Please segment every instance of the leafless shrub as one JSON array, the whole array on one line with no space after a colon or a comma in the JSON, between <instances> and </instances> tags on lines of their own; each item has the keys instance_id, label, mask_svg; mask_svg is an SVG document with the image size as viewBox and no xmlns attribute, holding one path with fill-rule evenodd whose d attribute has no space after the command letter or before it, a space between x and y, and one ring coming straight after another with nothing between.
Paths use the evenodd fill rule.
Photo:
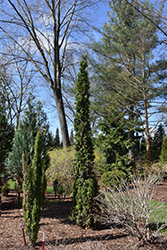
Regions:
<instances>
[{"instance_id":1,"label":"leafless shrub","mask_svg":"<svg viewBox=\"0 0 167 250\"><path fill-rule=\"evenodd\" d=\"M67 237L63 238L63 239L57 235L56 239L53 241L55 242L51 241L52 242L46 241L45 244L44 249L47 250L106 250L104 243L104 242L106 238L107 241L107 237L105 238L103 237L95 239L93 238L92 240L91 238L86 240L81 238L79 239L77 238L71 239ZM40 249L35 247L34 247L29 244L27 246L22 248L22 250L31 250ZM41 242L36 244L38 248L39 246L41 250L42 247Z\"/></svg>"},{"instance_id":2,"label":"leafless shrub","mask_svg":"<svg viewBox=\"0 0 167 250\"><path fill-rule=\"evenodd\" d=\"M105 187L97 198L98 210L99 218L103 223L108 224L112 227L114 225L118 225L123 227L131 236L135 237L139 239L138 245L148 243L153 243L159 236L159 231L167 226L167 221L160 225L159 221L160 211L162 211L166 204L161 202L156 202L153 200L160 180L157 175L150 175L144 178L138 177L132 177L131 181L130 183L123 180L121 180L120 185L113 188L109 187ZM151 225L155 225L155 223L157 228L156 231L151 230Z\"/></svg>"},{"instance_id":3,"label":"leafless shrub","mask_svg":"<svg viewBox=\"0 0 167 250\"><path fill-rule=\"evenodd\" d=\"M62 245L56 244L46 244L46 245L45 249L48 250L86 250L84 249L89 250L105 250L104 246L102 246L101 242L97 241L93 242L91 241L87 241L89 242L81 242L75 245L72 244L72 243L68 245L60 244Z\"/></svg>"}]
</instances>

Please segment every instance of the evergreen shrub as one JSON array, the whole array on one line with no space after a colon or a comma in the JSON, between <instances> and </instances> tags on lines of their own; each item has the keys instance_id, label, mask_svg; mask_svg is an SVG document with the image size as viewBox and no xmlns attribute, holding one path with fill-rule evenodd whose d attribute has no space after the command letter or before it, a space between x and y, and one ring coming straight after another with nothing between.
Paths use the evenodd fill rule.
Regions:
<instances>
[{"instance_id":1,"label":"evergreen shrub","mask_svg":"<svg viewBox=\"0 0 167 250\"><path fill-rule=\"evenodd\" d=\"M94 199L98 192L98 186L95 174L93 170L94 160L94 154L92 138L92 134L90 125L89 108L90 104L89 97L90 96L89 89L90 88L88 78L88 74L86 70L87 64L86 56L83 56L82 60L80 64L80 70L78 76L78 81L76 89L76 111L74 123L75 137L75 147L74 170L73 198L73 206L71 212L71 219L76 221L77 225L84 227L89 227L93 226L94 222L94 215L93 211L94 203Z\"/></svg>"},{"instance_id":2,"label":"evergreen shrub","mask_svg":"<svg viewBox=\"0 0 167 250\"><path fill-rule=\"evenodd\" d=\"M101 179L102 187L104 186L108 186L112 187L119 186L122 180L125 180L127 178L127 174L124 172L120 170L112 170L114 171L109 171L105 173L101 176Z\"/></svg>"}]
</instances>

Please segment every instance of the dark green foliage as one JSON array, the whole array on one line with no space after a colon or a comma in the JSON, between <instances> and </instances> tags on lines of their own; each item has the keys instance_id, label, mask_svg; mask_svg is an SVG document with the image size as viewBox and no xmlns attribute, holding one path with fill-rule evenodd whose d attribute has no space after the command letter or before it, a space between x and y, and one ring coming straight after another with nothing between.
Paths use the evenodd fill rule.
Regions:
<instances>
[{"instance_id":1,"label":"dark green foliage","mask_svg":"<svg viewBox=\"0 0 167 250\"><path fill-rule=\"evenodd\" d=\"M52 148L54 145L54 139L52 133L53 132L48 132L47 141L47 146L48 148Z\"/></svg>"},{"instance_id":2,"label":"dark green foliage","mask_svg":"<svg viewBox=\"0 0 167 250\"><path fill-rule=\"evenodd\" d=\"M71 129L70 138L70 144L71 146L74 145L74 137L73 133L74 133L73 129Z\"/></svg>"},{"instance_id":3,"label":"dark green foliage","mask_svg":"<svg viewBox=\"0 0 167 250\"><path fill-rule=\"evenodd\" d=\"M34 155L32 161L28 167L26 172L25 170L24 173L24 194L23 207L24 217L26 228L26 232L32 245L35 245L37 239L37 235L40 227L39 224L40 219L43 205L44 203L44 194L46 186L46 182L45 173L47 166L48 168L49 161L49 157L46 152L46 149L45 144L46 146L45 135L40 131L38 131L35 141L34 150Z\"/></svg>"},{"instance_id":4,"label":"dark green foliage","mask_svg":"<svg viewBox=\"0 0 167 250\"><path fill-rule=\"evenodd\" d=\"M162 143L165 132L162 124L161 123L158 127L157 131L154 133L154 137L152 141L152 152L151 150L152 156L152 160L157 160L157 159L159 160L160 158Z\"/></svg>"},{"instance_id":5,"label":"dark green foliage","mask_svg":"<svg viewBox=\"0 0 167 250\"><path fill-rule=\"evenodd\" d=\"M5 163L6 167L5 167L8 177L9 177L17 181L17 182L20 186L23 180L22 163L22 154L24 151L24 161L25 169L31 162L32 157L33 159L34 149L34 144L37 132L38 132L40 126L47 136L48 128L47 118L42 108L42 106L41 102L35 102L35 97L31 96L28 101L27 106L27 108L25 112L22 120L20 124L19 125L18 129L15 133L15 137L14 137L12 150L9 154L7 159Z\"/></svg>"},{"instance_id":6,"label":"dark green foliage","mask_svg":"<svg viewBox=\"0 0 167 250\"><path fill-rule=\"evenodd\" d=\"M167 137L166 134L163 138L162 146L161 151L161 161L162 163L166 163L167 161Z\"/></svg>"},{"instance_id":7,"label":"dark green foliage","mask_svg":"<svg viewBox=\"0 0 167 250\"><path fill-rule=\"evenodd\" d=\"M1 178L1 173L3 172L5 163L5 160L10 150L11 150L13 137L14 135L14 127L8 123L8 121L5 110L5 101L4 97L1 92L1 82L0 84L0 217L1 215Z\"/></svg>"},{"instance_id":8,"label":"dark green foliage","mask_svg":"<svg viewBox=\"0 0 167 250\"><path fill-rule=\"evenodd\" d=\"M128 177L129 174L132 167L131 157L130 159L128 156L128 151L129 149L133 144L130 140L128 131L124 121L121 121L121 117L109 115L109 116L102 120L99 124L99 129L101 132L98 137L96 143L99 149L102 153L103 154L102 165L98 167L101 174L101 175L109 171L116 171L116 170L124 173L124 176Z\"/></svg>"},{"instance_id":9,"label":"dark green foliage","mask_svg":"<svg viewBox=\"0 0 167 250\"><path fill-rule=\"evenodd\" d=\"M56 148L60 147L60 143L59 130L60 129L56 128L56 133L54 141L54 147Z\"/></svg>"},{"instance_id":10,"label":"dark green foliage","mask_svg":"<svg viewBox=\"0 0 167 250\"><path fill-rule=\"evenodd\" d=\"M4 184L1 189L1 194L2 192L3 196L8 195L9 191L10 191L9 186L10 185Z\"/></svg>"},{"instance_id":11,"label":"dark green foliage","mask_svg":"<svg viewBox=\"0 0 167 250\"><path fill-rule=\"evenodd\" d=\"M101 184L103 187L103 184L108 187L112 187L113 188L119 185L120 185L121 181L122 180L123 180L127 179L127 175L125 174L126 173L120 170L111 170L113 171L108 171L103 174L101 178Z\"/></svg>"},{"instance_id":12,"label":"dark green foliage","mask_svg":"<svg viewBox=\"0 0 167 250\"><path fill-rule=\"evenodd\" d=\"M61 198L61 196L62 194L64 199L68 194L68 190L70 190L70 186L69 186L68 182L63 182L63 184L60 180L59 182L57 179L53 182L54 194L55 192L55 196L56 198L58 194L58 197L59 201Z\"/></svg>"},{"instance_id":13,"label":"dark green foliage","mask_svg":"<svg viewBox=\"0 0 167 250\"><path fill-rule=\"evenodd\" d=\"M61 194L62 190L62 188L60 184L56 178L53 183L53 185L55 197L58 195L56 194Z\"/></svg>"},{"instance_id":14,"label":"dark green foliage","mask_svg":"<svg viewBox=\"0 0 167 250\"><path fill-rule=\"evenodd\" d=\"M73 206L71 212L71 218L76 220L77 225L84 227L89 227L93 225L93 214L94 198L97 194L98 190L98 187L94 171L93 173L94 156L93 152L92 135L90 125L89 108L90 104L89 99L89 87L88 74L86 70L87 64L86 56L83 56L82 60L80 64L80 70L78 76L78 81L76 89L76 112L74 124L75 136L75 149L74 172L74 176L75 180L73 186Z\"/></svg>"},{"instance_id":15,"label":"dark green foliage","mask_svg":"<svg viewBox=\"0 0 167 250\"><path fill-rule=\"evenodd\" d=\"M0 91L0 173L3 171L5 159L7 156L10 150L11 150L13 137L14 135L14 127L8 123L8 121L5 110L5 101Z\"/></svg>"}]
</instances>

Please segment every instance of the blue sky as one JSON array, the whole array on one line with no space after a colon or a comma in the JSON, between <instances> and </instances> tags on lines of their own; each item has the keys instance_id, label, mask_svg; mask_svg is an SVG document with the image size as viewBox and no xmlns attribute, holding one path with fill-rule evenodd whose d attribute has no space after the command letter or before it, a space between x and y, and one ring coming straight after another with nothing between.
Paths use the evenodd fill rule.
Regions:
<instances>
[{"instance_id":1,"label":"blue sky","mask_svg":"<svg viewBox=\"0 0 167 250\"><path fill-rule=\"evenodd\" d=\"M53 109L50 104L49 106L48 104L48 100L51 100L51 98L49 94L49 90L46 90L44 95L43 96L44 102L46 99L46 105L45 110L48 116L50 125L50 129L54 135L57 127L59 128L59 133L60 131L60 129L58 116L56 110L56 108ZM99 8L97 12L97 16L95 16L95 25L99 27L103 27L101 26L105 23L104 22L108 20L107 13L108 10L109 12L109 8L108 3L104 4L105 3L100 3L99 6ZM95 39L98 39L99 37L98 33L94 33ZM67 124L69 125L69 134L72 127L72 125L71 124ZM55 106L55 103L53 99L52 102ZM61 132L60 135L61 137ZM50 92L51 94L51 91Z\"/></svg>"},{"instance_id":2,"label":"blue sky","mask_svg":"<svg viewBox=\"0 0 167 250\"><path fill-rule=\"evenodd\" d=\"M50 126L50 129L55 136L56 128L59 128L60 136L61 136L60 128L59 123L58 116L56 110L56 108L54 108L49 104L48 103L50 100L55 106L55 103L53 99L51 101L50 93L52 93L49 89L45 88L44 92L41 96L46 105L45 107L45 111L47 114ZM97 27L102 27L102 26L107 19L107 11L109 10L108 3L104 4L105 3L100 3L99 6L99 8L97 12L97 16L95 16L95 25L99 26ZM37 88L36 95L41 94L39 94L40 88ZM69 125L69 134L72 127L71 124L67 124ZM94 33L95 38L98 39L98 34L96 34Z\"/></svg>"}]
</instances>

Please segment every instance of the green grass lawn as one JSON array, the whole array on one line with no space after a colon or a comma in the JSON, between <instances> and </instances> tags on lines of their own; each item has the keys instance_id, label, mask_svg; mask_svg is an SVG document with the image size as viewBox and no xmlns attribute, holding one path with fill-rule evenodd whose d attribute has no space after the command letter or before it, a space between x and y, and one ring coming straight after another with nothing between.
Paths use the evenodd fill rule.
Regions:
<instances>
[{"instance_id":1,"label":"green grass lawn","mask_svg":"<svg viewBox=\"0 0 167 250\"><path fill-rule=\"evenodd\" d=\"M11 190L15 190L15 188L16 182L10 179L9 179L7 183L8 183L10 191ZM53 193L54 195L54 191L53 186L47 186L46 192L49 193Z\"/></svg>"},{"instance_id":2,"label":"green grass lawn","mask_svg":"<svg viewBox=\"0 0 167 250\"><path fill-rule=\"evenodd\" d=\"M46 192L49 193L53 193L54 195L54 191L53 186L47 186Z\"/></svg>"},{"instance_id":3,"label":"green grass lawn","mask_svg":"<svg viewBox=\"0 0 167 250\"><path fill-rule=\"evenodd\" d=\"M157 221L159 221L159 228L162 224L167 223L167 203L166 203L161 207L156 210L158 211L154 211L151 215L150 220L154 222L155 222L155 230L157 230ZM164 204L156 201L153 201L153 205L156 207L158 205ZM167 237L167 227L163 229L160 232L166 235Z\"/></svg>"},{"instance_id":4,"label":"green grass lawn","mask_svg":"<svg viewBox=\"0 0 167 250\"><path fill-rule=\"evenodd\" d=\"M15 190L15 188L16 182L10 179L7 181L8 186L9 184L9 189L11 190Z\"/></svg>"}]
</instances>

